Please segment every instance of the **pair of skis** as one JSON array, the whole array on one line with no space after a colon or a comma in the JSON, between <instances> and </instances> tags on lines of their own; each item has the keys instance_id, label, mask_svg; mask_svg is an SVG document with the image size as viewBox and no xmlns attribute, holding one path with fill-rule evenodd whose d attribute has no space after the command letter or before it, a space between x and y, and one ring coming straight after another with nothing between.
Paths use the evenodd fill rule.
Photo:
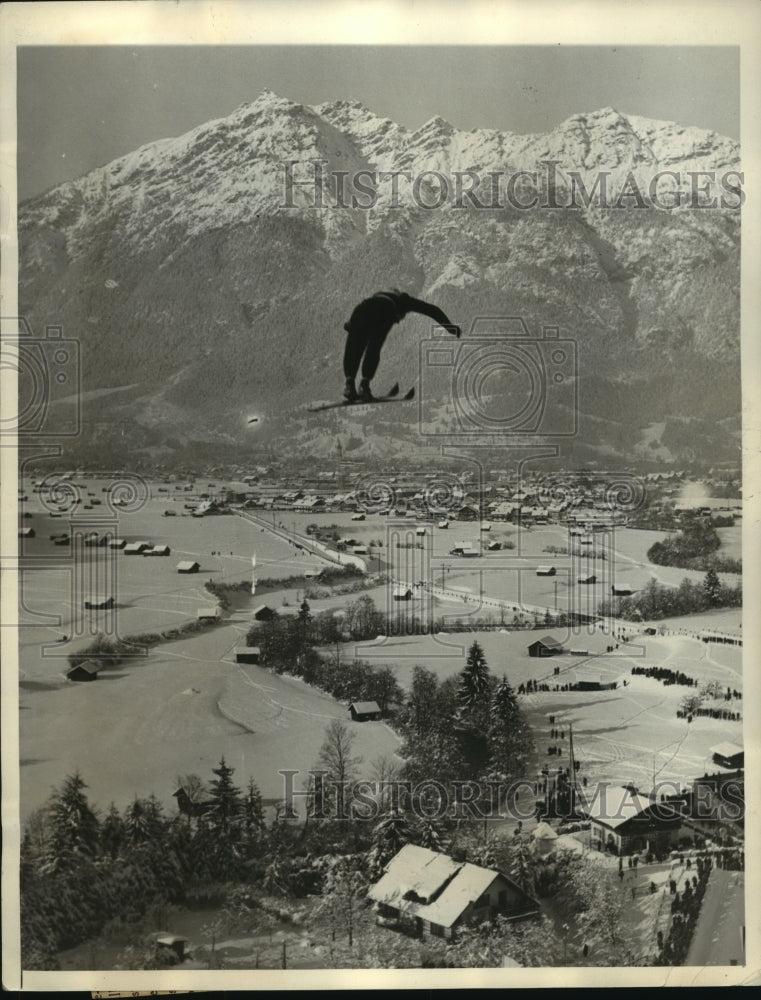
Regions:
<instances>
[{"instance_id":1,"label":"pair of skis","mask_svg":"<svg viewBox=\"0 0 761 1000\"><path fill-rule=\"evenodd\" d=\"M386 395L375 397L369 400L359 398L355 400L350 400L346 399L335 402L313 404L308 407L308 412L320 412L341 407L368 406L382 403L399 402L405 402L413 399L415 394L414 387L409 390L402 396L399 395L399 386L397 382Z\"/></svg>"}]
</instances>

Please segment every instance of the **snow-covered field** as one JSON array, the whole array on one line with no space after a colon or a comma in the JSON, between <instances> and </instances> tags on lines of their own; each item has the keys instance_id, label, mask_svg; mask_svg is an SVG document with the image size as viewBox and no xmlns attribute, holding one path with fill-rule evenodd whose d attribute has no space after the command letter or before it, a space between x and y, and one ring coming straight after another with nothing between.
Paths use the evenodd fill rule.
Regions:
<instances>
[{"instance_id":1,"label":"snow-covered field","mask_svg":"<svg viewBox=\"0 0 761 1000\"><path fill-rule=\"evenodd\" d=\"M176 776L194 772L207 781L222 755L235 769L235 782L243 788L253 776L266 799L281 799L285 791L279 769L306 771L315 764L326 728L333 719L342 719L356 735L354 752L366 762L369 775L373 760L394 752L399 742L383 722L352 723L344 706L293 678L274 676L261 667L235 665L232 649L243 642L247 623L235 623L156 648L145 661L131 662L100 674L96 683L76 684L60 679L56 687L22 684L20 744L23 816L43 803L53 787L77 768L88 786L91 799L104 809L112 800L122 808L134 797L155 793L166 806L171 806Z\"/></svg>"},{"instance_id":2,"label":"snow-covered field","mask_svg":"<svg viewBox=\"0 0 761 1000\"><path fill-rule=\"evenodd\" d=\"M43 655L42 645L71 630L71 576L64 550L53 546L47 535L67 529L66 520L46 517L30 495L36 538L30 541L29 555L61 558L61 569L37 568L25 571L20 634L22 813L27 816L67 774L79 768L94 801L103 807L153 792L170 807L177 775L194 772L207 779L222 754L234 768L241 787L253 776L267 799L282 797L281 769L305 771L315 763L326 727L333 718L344 719L356 735L355 753L364 759L363 772L369 776L373 760L398 750L398 740L384 723L351 724L344 706L293 678L273 676L259 667L235 665L231 650L242 644L250 622L245 611L207 632L154 648L149 654L102 673L95 684L75 684L64 679L65 656ZM562 742L549 740L548 713L573 729L576 753L589 780L634 781L646 788L653 778L686 781L710 766L710 748L721 741L742 742L742 722L697 718L690 724L675 715L688 689L630 675L632 666L662 664L699 679L742 690L741 648L703 644L678 629L732 627L740 612L719 612L718 616L669 622L672 635L638 638L607 654L612 636L586 627L576 634L551 631L566 647L586 654L547 659L529 658L526 646L544 632L512 631L508 614L506 630L441 636L407 636L344 646L343 655L393 667L403 688L408 686L416 663L444 677L460 672L473 639L482 644L492 673L506 674L515 688L529 679L560 685L580 679L619 681L617 690L607 692L537 692L523 698L542 755L552 741L567 755L568 732ZM120 516L120 536L171 545L170 557L116 557L118 621L120 635L177 625L195 618L196 608L213 603L203 586L205 579L236 581L250 578L252 552L256 550L258 578L294 576L315 561L239 517L163 517L171 502L156 494L140 512ZM500 526L491 535L519 541L521 548L483 556L478 569L452 558L431 559L433 582L451 588L461 595L436 597L436 615L498 614L493 607L480 608L479 590L504 601L519 599L552 608L558 580L558 608L568 607L569 577L536 577L534 563L548 561L543 545L563 543L561 528L532 529L519 539L514 527ZM387 519L352 522L349 515L274 515L291 530L303 531L309 522L339 523L344 534L386 540ZM649 573L644 556L652 533L619 531L615 546L624 564ZM252 598L276 607L296 601L299 592L292 588ZM434 531L432 553L438 553L462 533L453 523L448 531ZM178 559L198 559L201 574L182 577L175 572ZM313 609L344 606L349 597L313 601ZM384 610L390 594L384 585L368 592ZM501 565L487 568L489 557L499 557ZM742 713L741 700L728 705ZM94 549L96 560L109 557Z\"/></svg>"},{"instance_id":3,"label":"snow-covered field","mask_svg":"<svg viewBox=\"0 0 761 1000\"><path fill-rule=\"evenodd\" d=\"M630 674L633 666L662 666L685 673L703 685L712 681L742 691L742 652L741 647L713 645L682 635L638 636L608 655L605 651L612 639L604 633L572 635L561 630L548 631L567 648L586 651L588 655L539 659L528 656L527 645L546 633L533 631L463 633L443 636L390 638L382 642L354 645L350 651L373 663L393 666L402 685L409 686L415 664L430 670L443 679L462 670L469 645L476 639L483 649L491 672L499 676L504 673L515 689L528 680L560 686L582 680L618 682L616 690L595 692L563 691L535 692L520 698L534 728L540 756L551 745L560 745L567 766L570 727L573 727L575 753L588 780L633 781L649 789L654 779L685 782L711 766L710 748L724 740L742 744L742 722L698 717L689 723L675 714L684 696L697 690ZM742 700L715 703L742 714ZM562 728L564 740L550 739L551 728ZM551 766L559 763L557 756L546 757ZM555 715L556 725L549 724L548 715Z\"/></svg>"}]
</instances>

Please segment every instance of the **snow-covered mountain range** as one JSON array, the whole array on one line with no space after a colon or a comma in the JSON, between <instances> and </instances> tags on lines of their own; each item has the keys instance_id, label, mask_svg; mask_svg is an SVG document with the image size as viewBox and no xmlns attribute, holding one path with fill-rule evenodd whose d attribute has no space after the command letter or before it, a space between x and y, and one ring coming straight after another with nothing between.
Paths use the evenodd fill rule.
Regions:
<instances>
[{"instance_id":1,"label":"snow-covered mountain range","mask_svg":"<svg viewBox=\"0 0 761 1000\"><path fill-rule=\"evenodd\" d=\"M20 307L38 336L53 323L80 340L85 391L130 386L127 392L99 394L86 408L87 440L109 440L108 421L126 427L135 447L172 448L187 442L242 442L244 411L253 407L268 415L261 434L287 435L290 448L319 452L343 425L341 414L308 424L293 419L294 409L309 399L331 397L340 390L343 323L360 297L391 285L434 300L467 330L478 316L521 316L537 337L543 325L555 325L578 345L582 443L611 451L635 447L642 427L653 421L704 420L730 446L739 415L739 272L741 171L738 144L713 132L621 114L611 108L573 116L547 134L522 136L488 129L458 130L439 117L412 132L350 100L306 107L265 91L254 102L181 136L152 143L24 203L19 207ZM384 382L415 380L419 339L431 332L422 317L410 317L390 336L381 371ZM375 433L368 422L369 454L394 448L393 432Z\"/></svg>"}]
</instances>

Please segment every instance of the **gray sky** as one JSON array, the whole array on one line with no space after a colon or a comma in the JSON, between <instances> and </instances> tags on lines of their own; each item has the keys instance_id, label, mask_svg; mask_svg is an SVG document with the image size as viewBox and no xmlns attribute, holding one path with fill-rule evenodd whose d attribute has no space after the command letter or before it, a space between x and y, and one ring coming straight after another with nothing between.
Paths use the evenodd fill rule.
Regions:
<instances>
[{"instance_id":1,"label":"gray sky","mask_svg":"<svg viewBox=\"0 0 761 1000\"><path fill-rule=\"evenodd\" d=\"M253 101L267 86L279 95L308 105L346 97L358 99L374 112L414 129L438 113L460 129L487 127L522 133L546 132L571 115L611 106L622 112L709 129L739 139L739 49L732 47L429 46L270 46L228 47L109 46L23 47L18 48L18 180L20 200L84 173L150 141L181 134L210 119L226 116L242 103Z\"/></svg>"}]
</instances>

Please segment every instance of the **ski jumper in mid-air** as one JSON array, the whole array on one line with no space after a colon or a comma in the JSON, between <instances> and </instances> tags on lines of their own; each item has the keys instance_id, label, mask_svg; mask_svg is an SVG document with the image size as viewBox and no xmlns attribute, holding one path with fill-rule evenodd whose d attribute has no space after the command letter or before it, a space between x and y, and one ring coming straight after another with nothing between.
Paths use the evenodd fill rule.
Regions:
<instances>
[{"instance_id":1,"label":"ski jumper in mid-air","mask_svg":"<svg viewBox=\"0 0 761 1000\"><path fill-rule=\"evenodd\" d=\"M344 327L347 333L343 364L346 382L343 395L349 401L374 399L369 385L378 367L381 349L392 326L401 321L408 313L413 312L427 316L459 338L461 334L460 327L452 323L442 310L431 304L396 290L378 292L358 303ZM361 364L362 376L358 393L354 383Z\"/></svg>"}]
</instances>

